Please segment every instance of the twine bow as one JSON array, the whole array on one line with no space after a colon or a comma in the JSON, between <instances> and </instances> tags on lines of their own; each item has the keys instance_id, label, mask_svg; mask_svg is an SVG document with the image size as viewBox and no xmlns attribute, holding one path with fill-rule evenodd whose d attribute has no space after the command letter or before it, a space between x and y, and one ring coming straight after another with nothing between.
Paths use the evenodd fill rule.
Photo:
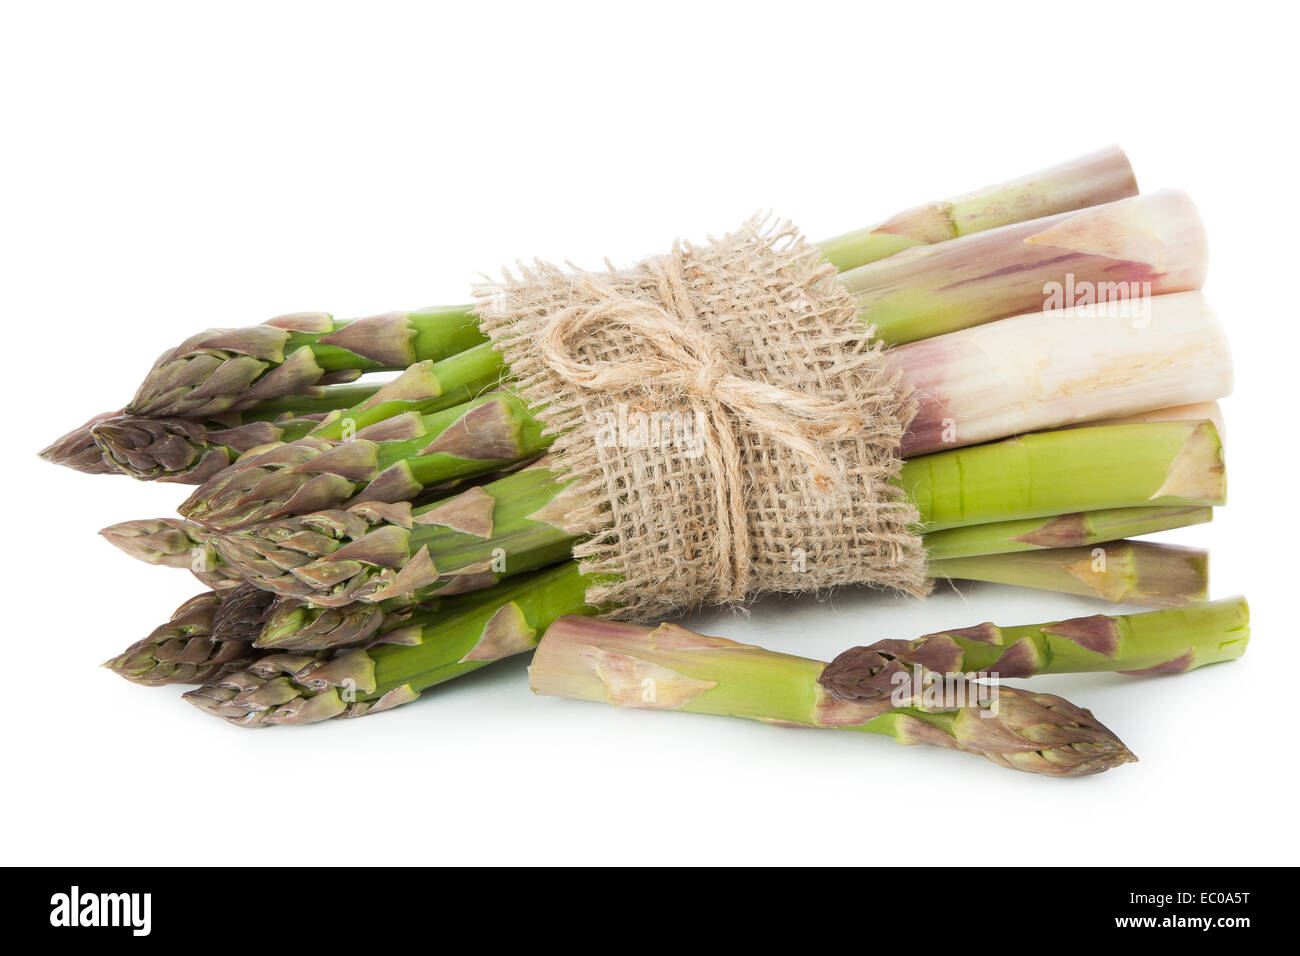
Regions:
<instances>
[{"instance_id":1,"label":"twine bow","mask_svg":"<svg viewBox=\"0 0 1300 956\"><path fill-rule=\"evenodd\" d=\"M682 252L676 246L672 255L645 263L656 282L658 303L648 298L623 295L588 274L580 280L585 292L598 300L594 305L574 305L553 314L540 341L543 359L557 375L584 391L659 399L656 405L675 394L686 397L697 420L707 422L704 455L714 482L718 528L714 543L719 571L718 591L724 600L741 601L748 590L750 553L743 487L744 464L731 416L744 423L747 430L769 436L788 447L805 462L818 489L829 492L836 484L832 470L817 441L848 437L866 427L861 411L844 402L835 402L737 375L718 342L701 327L681 271ZM621 362L591 361L578 357L582 346L598 339L633 341L638 358Z\"/></svg>"}]
</instances>

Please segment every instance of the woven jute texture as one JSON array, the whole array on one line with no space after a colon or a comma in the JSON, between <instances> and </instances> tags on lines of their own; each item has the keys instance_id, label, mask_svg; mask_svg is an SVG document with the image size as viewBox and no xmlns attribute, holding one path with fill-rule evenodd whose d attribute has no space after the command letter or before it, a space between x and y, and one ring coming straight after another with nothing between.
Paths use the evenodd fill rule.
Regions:
<instances>
[{"instance_id":1,"label":"woven jute texture","mask_svg":"<svg viewBox=\"0 0 1300 956\"><path fill-rule=\"evenodd\" d=\"M730 604L768 592L820 591L843 584L864 584L922 594L927 589L922 543L911 530L918 514L890 481L899 471L897 447L913 409L856 315L855 303L820 255L789 223L769 224L755 217L734 233L699 246L678 242L669 254L598 274L537 262L477 287L480 321L513 368L519 391L556 436L549 463L573 482L566 494L568 530L589 536L573 551L595 580L587 600L616 606L615 617L647 621L706 604Z\"/></svg>"}]
</instances>

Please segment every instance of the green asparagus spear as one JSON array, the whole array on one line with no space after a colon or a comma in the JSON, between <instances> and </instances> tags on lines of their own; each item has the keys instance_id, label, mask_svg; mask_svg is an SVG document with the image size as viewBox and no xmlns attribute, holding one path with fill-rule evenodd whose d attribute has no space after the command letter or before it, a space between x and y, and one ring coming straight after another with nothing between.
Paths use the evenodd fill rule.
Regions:
<instances>
[{"instance_id":1,"label":"green asparagus spear","mask_svg":"<svg viewBox=\"0 0 1300 956\"><path fill-rule=\"evenodd\" d=\"M1053 548L1077 547L1149 534L1212 521L1213 509L1207 506L1119 508L966 526L927 534L924 539L928 557L931 561Z\"/></svg>"},{"instance_id":2,"label":"green asparagus spear","mask_svg":"<svg viewBox=\"0 0 1300 956\"><path fill-rule=\"evenodd\" d=\"M325 313L300 313L278 317L262 325L238 329L214 329L197 334L160 357L125 410L128 414L144 416L212 415L248 407L261 401L300 392L310 386L352 379L367 371L402 369L420 361L444 359L486 341L469 306L397 312L354 321L340 321Z\"/></svg>"},{"instance_id":3,"label":"green asparagus spear","mask_svg":"<svg viewBox=\"0 0 1300 956\"><path fill-rule=\"evenodd\" d=\"M919 682L891 697L866 701L840 701L818 683L825 664L693 632L672 624L648 627L566 616L550 626L536 651L529 675L535 693L651 710L669 710L746 717L777 725L829 728L887 735L904 744L927 744L981 755L1003 767L1056 776L1078 776L1100 772L1136 759L1118 738L1086 711L1056 696L999 687L993 690L961 680L946 681L943 694L926 694L929 685Z\"/></svg>"},{"instance_id":4,"label":"green asparagus spear","mask_svg":"<svg viewBox=\"0 0 1300 956\"><path fill-rule=\"evenodd\" d=\"M375 394L380 386L347 385L326 388L314 387L301 394L264 401L242 411L228 412L216 417L150 417L119 415L95 422L88 432L106 464L113 470L141 480L199 484L221 472L245 452L271 444L294 441L309 435L327 413L355 405Z\"/></svg>"},{"instance_id":5,"label":"green asparagus spear","mask_svg":"<svg viewBox=\"0 0 1300 956\"><path fill-rule=\"evenodd\" d=\"M1071 512L1145 506L1204 506L1224 504L1226 493L1223 448L1212 423L1174 421L1100 426L1035 433L990 444L961 448L910 459L903 464L898 481L920 512L922 529L929 532L975 524L1059 515Z\"/></svg>"},{"instance_id":6,"label":"green asparagus spear","mask_svg":"<svg viewBox=\"0 0 1300 956\"><path fill-rule=\"evenodd\" d=\"M282 517L368 500L395 502L415 499L431 486L491 472L541 453L550 443L536 419L528 414L518 396L497 393L427 416L410 411L362 429L352 439L329 441L309 437L247 458L202 485L179 509L184 516L212 530L227 531Z\"/></svg>"},{"instance_id":7,"label":"green asparagus spear","mask_svg":"<svg viewBox=\"0 0 1300 956\"><path fill-rule=\"evenodd\" d=\"M91 430L91 435L104 460L112 470L143 480L188 484L200 484L220 474L242 454L267 444L295 441L304 437L318 424L318 420L297 418L270 422L256 422L232 428L210 427L197 420L183 417L153 418L134 416L120 416L96 423Z\"/></svg>"},{"instance_id":8,"label":"green asparagus spear","mask_svg":"<svg viewBox=\"0 0 1300 956\"><path fill-rule=\"evenodd\" d=\"M361 502L345 510L337 509L267 523L215 536L210 540L220 556L251 581L280 595L303 598L324 607L338 607L357 601L372 603L400 599L411 602L490 587L503 577L538 568L566 559L577 537L561 527L568 510L564 483L555 479L543 460L518 472L435 503L412 509L409 503Z\"/></svg>"},{"instance_id":9,"label":"green asparagus spear","mask_svg":"<svg viewBox=\"0 0 1300 956\"><path fill-rule=\"evenodd\" d=\"M244 582L242 576L227 564L209 544L209 533L194 523L176 519L137 519L118 523L103 529L99 532L105 539L131 557L149 564L187 569L210 588L220 590L235 588Z\"/></svg>"},{"instance_id":10,"label":"green asparagus spear","mask_svg":"<svg viewBox=\"0 0 1300 956\"><path fill-rule=\"evenodd\" d=\"M218 640L212 637L213 618L223 603L223 595L215 591L198 595L182 604L162 626L103 665L133 682L148 686L158 686L175 683L201 684L239 670L250 662L253 653L249 645Z\"/></svg>"},{"instance_id":11,"label":"green asparagus spear","mask_svg":"<svg viewBox=\"0 0 1300 956\"><path fill-rule=\"evenodd\" d=\"M60 437L38 453L43 460L89 474L116 474L116 470L105 460L101 450L92 437L92 428L101 421L123 414L120 409L98 415Z\"/></svg>"},{"instance_id":12,"label":"green asparagus spear","mask_svg":"<svg viewBox=\"0 0 1300 956\"><path fill-rule=\"evenodd\" d=\"M337 440L350 438L363 429L406 413L428 414L460 405L498 387L508 375L502 355L487 342L439 362L427 361L413 364L372 396L350 408L338 410L328 414L312 432L313 437L324 440Z\"/></svg>"},{"instance_id":13,"label":"green asparagus spear","mask_svg":"<svg viewBox=\"0 0 1300 956\"><path fill-rule=\"evenodd\" d=\"M1106 671L1130 674L1180 673L1194 668L1241 657L1249 640L1249 611L1245 598L1237 598L1133 615L1109 616L1100 614L1051 623L1005 627L988 623L929 634L912 641L889 639L845 651L826 666L818 681L840 700L866 700L890 696L901 674L915 666L942 674L978 674L1009 678L1025 678L1040 674Z\"/></svg>"},{"instance_id":14,"label":"green asparagus spear","mask_svg":"<svg viewBox=\"0 0 1300 956\"><path fill-rule=\"evenodd\" d=\"M1126 603L1167 608L1206 600L1208 589L1208 552L1166 544L1120 541L1092 547L1054 549L930 561L926 569L932 576L1021 586L1102 599L1117 603Z\"/></svg>"},{"instance_id":15,"label":"green asparagus spear","mask_svg":"<svg viewBox=\"0 0 1300 956\"><path fill-rule=\"evenodd\" d=\"M295 598L276 597L267 609L251 642L260 650L284 650L311 651L373 642L381 632L402 626L416 611L433 612L440 606L440 599L434 598L417 605L398 603L355 603L336 608L313 606Z\"/></svg>"}]
</instances>

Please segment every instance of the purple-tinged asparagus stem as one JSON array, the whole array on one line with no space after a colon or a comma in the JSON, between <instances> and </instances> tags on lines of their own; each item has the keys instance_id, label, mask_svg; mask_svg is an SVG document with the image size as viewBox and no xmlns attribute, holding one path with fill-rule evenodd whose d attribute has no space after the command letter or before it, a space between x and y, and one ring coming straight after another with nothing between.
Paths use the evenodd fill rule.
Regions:
<instances>
[{"instance_id":1,"label":"purple-tinged asparagus stem","mask_svg":"<svg viewBox=\"0 0 1300 956\"><path fill-rule=\"evenodd\" d=\"M907 248L935 243L1015 223L1119 200L1138 193L1137 183L1127 158L1118 147L1112 146L1072 161L944 201L911 208L876 226L858 230L818 243L826 258L840 271L884 258Z\"/></svg>"},{"instance_id":2,"label":"purple-tinged asparagus stem","mask_svg":"<svg viewBox=\"0 0 1300 956\"><path fill-rule=\"evenodd\" d=\"M1204 281L1208 256L1203 226L1191 200L1181 192L1165 191L1045 218L1006 226L932 246L922 246L841 274L847 289L857 295L863 319L884 342L897 345L962 329L1003 317L1050 308L1059 308L1128 295L1155 295L1199 289Z\"/></svg>"},{"instance_id":3,"label":"purple-tinged asparagus stem","mask_svg":"<svg viewBox=\"0 0 1300 956\"><path fill-rule=\"evenodd\" d=\"M224 597L216 592L208 592L190 599L180 606L166 623L116 657L106 662L104 666L130 681L148 686L159 686L176 683L201 684L240 670L250 662L252 653L249 645L222 641L212 635L214 616L222 605Z\"/></svg>"},{"instance_id":4,"label":"purple-tinged asparagus stem","mask_svg":"<svg viewBox=\"0 0 1300 956\"><path fill-rule=\"evenodd\" d=\"M1136 759L1120 740L1089 713L1054 695L1032 693L1005 687L989 688L962 680L944 681L942 694L927 693L924 682L901 686L893 697L860 702L838 700L818 683L824 663L695 633L673 624L648 627L566 616L553 623L540 642L530 669L530 685L535 693L651 710L673 710L750 718L777 725L845 730L888 735L901 743L931 745L980 755L1003 767L1055 776L1077 776L1097 773Z\"/></svg>"},{"instance_id":5,"label":"purple-tinged asparagus stem","mask_svg":"<svg viewBox=\"0 0 1300 956\"><path fill-rule=\"evenodd\" d=\"M1141 316L1098 306L1031 313L901 346L886 353L919 407L902 442L900 454L909 457L1027 432L1101 419L1122 418L1155 409L1214 400L1231 392L1232 364L1225 335L1201 292L1159 295L1143 305Z\"/></svg>"},{"instance_id":6,"label":"purple-tinged asparagus stem","mask_svg":"<svg viewBox=\"0 0 1300 956\"><path fill-rule=\"evenodd\" d=\"M931 561L927 571L935 577L1008 584L1107 600L1111 602L1156 607L1172 607L1204 601L1208 594L1209 557L1207 551L1170 545L1122 540L1092 547L1050 549Z\"/></svg>"},{"instance_id":7,"label":"purple-tinged asparagus stem","mask_svg":"<svg viewBox=\"0 0 1300 956\"><path fill-rule=\"evenodd\" d=\"M201 581L214 590L224 590L237 587L244 582L242 576L227 564L210 545L208 533L198 525L183 519L138 519L117 523L101 530L100 535L129 556L148 564L189 570Z\"/></svg>"}]
</instances>

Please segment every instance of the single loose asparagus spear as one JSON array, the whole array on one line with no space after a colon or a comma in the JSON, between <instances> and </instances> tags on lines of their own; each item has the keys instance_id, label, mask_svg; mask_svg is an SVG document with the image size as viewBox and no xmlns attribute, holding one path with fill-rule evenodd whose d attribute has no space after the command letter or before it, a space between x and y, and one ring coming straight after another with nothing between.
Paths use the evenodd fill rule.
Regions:
<instances>
[{"instance_id":1,"label":"single loose asparagus spear","mask_svg":"<svg viewBox=\"0 0 1300 956\"><path fill-rule=\"evenodd\" d=\"M496 393L428 416L407 412L362 429L351 440L304 439L246 458L201 486L179 509L181 514L211 530L227 531L274 519L369 500L392 502L413 500L429 488L442 483L488 473L541 453L551 442L517 396Z\"/></svg>"},{"instance_id":2,"label":"single loose asparagus spear","mask_svg":"<svg viewBox=\"0 0 1300 956\"><path fill-rule=\"evenodd\" d=\"M138 519L117 523L101 530L100 535L128 555L148 564L187 569L210 588L224 590L238 587L243 581L242 576L227 564L209 544L209 534L197 524L183 520L162 518L158 519Z\"/></svg>"},{"instance_id":3,"label":"single loose asparagus spear","mask_svg":"<svg viewBox=\"0 0 1300 956\"><path fill-rule=\"evenodd\" d=\"M149 635L103 665L128 680L147 686L158 686L175 683L201 684L238 670L250 663L252 652L249 645L216 640L212 636L213 618L223 602L222 594L214 591L198 595L182 604L166 622Z\"/></svg>"},{"instance_id":4,"label":"single loose asparagus spear","mask_svg":"<svg viewBox=\"0 0 1300 956\"><path fill-rule=\"evenodd\" d=\"M589 582L572 562L512 580L484 593L446 599L433 614L416 611L404 625L382 636L388 643L368 649L348 650L333 656L324 651L313 654L277 653L256 658L246 671L224 675L221 680L185 694L187 700L205 711L240 726L257 727L365 715L410 702L424 690L505 657L531 650L540 635L558 616L597 613L583 599Z\"/></svg>"},{"instance_id":5,"label":"single loose asparagus spear","mask_svg":"<svg viewBox=\"0 0 1300 956\"><path fill-rule=\"evenodd\" d=\"M907 248L937 243L989 229L1118 200L1138 193L1137 183L1126 156L1118 147L1112 146L1067 163L951 199L909 209L880 224L838 236L819 244L824 256L840 270L886 258Z\"/></svg>"},{"instance_id":6,"label":"single loose asparagus spear","mask_svg":"<svg viewBox=\"0 0 1300 956\"><path fill-rule=\"evenodd\" d=\"M931 576L1014 585L1140 605L1170 607L1206 600L1208 589L1208 552L1170 545L1119 541L1093 547L1065 548L930 561L926 569Z\"/></svg>"},{"instance_id":7,"label":"single loose asparagus spear","mask_svg":"<svg viewBox=\"0 0 1300 956\"><path fill-rule=\"evenodd\" d=\"M849 730L887 735L904 744L926 744L978 754L1003 767L1057 776L1093 774L1136 759L1117 737L1085 711L1056 696L950 681L945 689L951 693L926 695L924 686L902 690L895 698L860 702L836 700L819 682L824 663L691 632L673 624L647 627L565 616L549 627L533 658L529 681L535 693L651 710L675 710L752 718L772 724Z\"/></svg>"},{"instance_id":8,"label":"single loose asparagus spear","mask_svg":"<svg viewBox=\"0 0 1300 956\"><path fill-rule=\"evenodd\" d=\"M1210 522L1214 514L1211 507L1170 507L1121 508L967 526L925 534L924 541L928 557L931 561L1056 548L1080 547Z\"/></svg>"},{"instance_id":9,"label":"single loose asparagus spear","mask_svg":"<svg viewBox=\"0 0 1300 956\"><path fill-rule=\"evenodd\" d=\"M397 312L354 321L340 321L325 313L300 313L278 317L262 325L238 329L213 329L197 334L160 357L125 410L130 414L145 416L212 415L248 407L260 401L299 392L308 387L353 378L367 371L404 368L419 361L444 359L486 341L469 306Z\"/></svg>"},{"instance_id":10,"label":"single loose asparagus spear","mask_svg":"<svg viewBox=\"0 0 1300 956\"><path fill-rule=\"evenodd\" d=\"M1181 673L1196 667L1241 658L1249 641L1249 609L1244 597L1132 615L1096 615L1043 624L1002 627L988 623L929 634L912 641L887 639L840 653L823 671L818 682L841 700L866 700L889 697L900 677L915 665L941 674L978 674L1009 678L1025 678L1040 674L1108 671L1129 674Z\"/></svg>"},{"instance_id":11,"label":"single loose asparagus spear","mask_svg":"<svg viewBox=\"0 0 1300 956\"><path fill-rule=\"evenodd\" d=\"M857 296L863 322L875 327L877 337L890 344L900 344L959 330L1007 316L1039 310L1087 304L1122 297L1135 298L1200 289L1209 263L1204 229L1193 202L1182 192L1162 191L1082 210L1010 225L932 246L921 247L841 273L845 286Z\"/></svg>"},{"instance_id":12,"label":"single loose asparagus spear","mask_svg":"<svg viewBox=\"0 0 1300 956\"><path fill-rule=\"evenodd\" d=\"M211 541L221 557L253 583L284 596L304 598L317 605L335 608L356 601L371 603L396 599L418 602L436 594L447 595L490 587L503 577L538 568L566 559L577 536L562 529L570 499L562 495L566 484L556 480L543 461L504 478L477 486L448 499L412 509L409 503L370 502L267 523L214 536Z\"/></svg>"},{"instance_id":13,"label":"single loose asparagus spear","mask_svg":"<svg viewBox=\"0 0 1300 956\"><path fill-rule=\"evenodd\" d=\"M1021 433L1099 419L1111 419L1178 405L1213 400L1227 395L1232 389L1232 365L1226 337L1201 292L1162 295L1133 304L1133 309L1093 306L1048 312L1038 311L904 345L886 353L918 408L899 449L904 458Z\"/></svg>"}]
</instances>

